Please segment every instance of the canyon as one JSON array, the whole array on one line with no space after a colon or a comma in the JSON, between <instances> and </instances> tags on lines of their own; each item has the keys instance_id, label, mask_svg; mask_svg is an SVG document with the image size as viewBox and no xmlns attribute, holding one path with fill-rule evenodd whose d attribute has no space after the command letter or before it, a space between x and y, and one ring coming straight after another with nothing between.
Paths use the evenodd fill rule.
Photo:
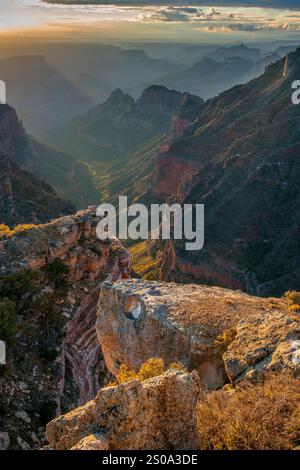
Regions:
<instances>
[{"instance_id":1,"label":"canyon","mask_svg":"<svg viewBox=\"0 0 300 470\"><path fill-rule=\"evenodd\" d=\"M174 114L180 110L189 100L196 104L204 102L201 98L187 93L183 93L157 85L151 85L145 89L137 100L120 89L114 90L106 101L92 108L86 113L75 118L59 130L48 136L46 142L63 152L73 155L78 158L86 160L90 162L109 163L114 160L124 161L128 153L132 152L139 147L157 136L165 134L169 128Z\"/></svg>"},{"instance_id":2,"label":"canyon","mask_svg":"<svg viewBox=\"0 0 300 470\"><path fill-rule=\"evenodd\" d=\"M2 223L14 224L16 220L20 223L35 223L39 221L44 222L52 218L73 212L75 210L74 206L58 196L52 188L37 177L20 166L18 156L25 157L27 147L25 133L22 124L18 119L15 110L7 105L0 104L0 215Z\"/></svg>"},{"instance_id":3,"label":"canyon","mask_svg":"<svg viewBox=\"0 0 300 470\"><path fill-rule=\"evenodd\" d=\"M205 205L205 245L201 251L192 253L184 250L184 241L170 240L165 245L160 275L162 280L181 282L196 282L243 290L254 295L281 295L290 288L298 289L300 280L298 267L299 255L298 237L299 221L298 213L299 199L298 183L299 173L298 157L299 149L299 116L300 108L291 102L292 84L300 75L300 48L285 58L267 67L264 75L244 85L236 86L195 108L193 112L193 122L162 151L154 161L154 169L150 177L148 197L163 201L167 199L182 203L201 203Z\"/></svg>"},{"instance_id":4,"label":"canyon","mask_svg":"<svg viewBox=\"0 0 300 470\"><path fill-rule=\"evenodd\" d=\"M148 87L137 100L118 89L102 104L72 121L65 135L82 155L82 147L97 155L101 179L95 195L95 173L83 164L79 179L75 170L79 162L58 150L49 149L27 135L15 111L7 105L0 105L0 221L14 226L15 221L35 223L18 232L0 234L0 332L7 345L7 364L0 367L0 449L106 450L127 449L197 449L202 445L197 410L207 396L218 391L225 394L225 402L246 387L261 387L270 377L290 374L297 385L300 375L300 322L298 303L290 305L283 293L289 289L299 290L299 162L299 108L291 103L291 84L300 74L300 53L299 49L266 69L262 76L244 85L239 85L206 102L196 96L155 85ZM159 281L136 279L128 250L117 238L100 241L96 235L97 218L95 205L79 212L63 198L72 192L79 207L98 195L99 186L106 196L108 176L112 201L121 189L130 188L130 199L148 204L155 202L178 202L182 204L205 204L205 246L199 252L189 252L184 249L185 240L169 240L161 245ZM140 368L152 359L163 361L165 371L144 380L138 375ZM136 377L132 380L119 381L124 366ZM101 166L105 161L108 166L105 172ZM51 187L48 172L55 184Z\"/></svg>"},{"instance_id":5,"label":"canyon","mask_svg":"<svg viewBox=\"0 0 300 470\"><path fill-rule=\"evenodd\" d=\"M97 193L93 186L91 178L87 170L70 156L58 152L42 144L27 133L15 109L7 104L0 104L0 116L1 192L0 196L4 200L0 202L3 208L1 214L1 221L8 224L25 223L42 223L54 218L75 212L77 208L86 207L91 203L97 201Z\"/></svg>"}]
</instances>

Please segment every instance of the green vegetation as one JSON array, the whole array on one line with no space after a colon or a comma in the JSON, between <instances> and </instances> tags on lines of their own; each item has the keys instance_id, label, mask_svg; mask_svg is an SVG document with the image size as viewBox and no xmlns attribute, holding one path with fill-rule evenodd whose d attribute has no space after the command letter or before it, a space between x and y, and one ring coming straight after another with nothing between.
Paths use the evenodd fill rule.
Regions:
<instances>
[{"instance_id":1,"label":"green vegetation","mask_svg":"<svg viewBox=\"0 0 300 470\"><path fill-rule=\"evenodd\" d=\"M24 324L24 329L28 329L28 336L39 333L40 351L40 357L52 362L57 356L57 346L62 337L64 321L62 316L56 311L55 306L57 298L65 293L65 289L67 285L66 278L69 271L67 267L60 260L56 260L48 266L48 273L46 273L57 288L53 294L45 293L40 295L42 277L42 273L25 269L19 272L6 276L0 277L0 339L12 343L18 330L18 316L27 316L31 319L29 324Z\"/></svg>"},{"instance_id":2,"label":"green vegetation","mask_svg":"<svg viewBox=\"0 0 300 470\"><path fill-rule=\"evenodd\" d=\"M17 315L25 315L32 306L32 299L34 295L38 290L38 286L39 274L28 270L24 270L17 273L7 276L0 277L0 339L9 343L13 342L17 329Z\"/></svg>"},{"instance_id":3,"label":"green vegetation","mask_svg":"<svg viewBox=\"0 0 300 470\"><path fill-rule=\"evenodd\" d=\"M0 339L8 343L11 343L17 331L16 314L16 303L8 299L0 300Z\"/></svg>"},{"instance_id":4,"label":"green vegetation","mask_svg":"<svg viewBox=\"0 0 300 470\"><path fill-rule=\"evenodd\" d=\"M93 176L95 184L99 191L99 197L101 201L109 199L112 204L117 204L119 194L127 195L130 204L137 194L143 194L146 190L147 183L144 179L151 173L153 166L153 161L166 135L162 134L153 138L129 153L104 164L98 161L90 161L85 164L89 173Z\"/></svg>"},{"instance_id":5,"label":"green vegetation","mask_svg":"<svg viewBox=\"0 0 300 470\"><path fill-rule=\"evenodd\" d=\"M159 278L159 263L162 252L159 250L157 253L152 251L149 245L148 241L144 241L129 247L129 251L131 258L132 266L134 270L137 274L145 279L151 280L155 280Z\"/></svg>"},{"instance_id":6,"label":"green vegetation","mask_svg":"<svg viewBox=\"0 0 300 470\"><path fill-rule=\"evenodd\" d=\"M52 284L54 288L61 292L66 291L67 291L68 287L68 285L67 278L69 274L69 270L68 266L64 264L61 260L57 258L46 267L46 273L49 280Z\"/></svg>"},{"instance_id":7,"label":"green vegetation","mask_svg":"<svg viewBox=\"0 0 300 470\"><path fill-rule=\"evenodd\" d=\"M25 269L19 272L6 276L0 276L0 300L1 300L6 298L16 303L16 310L18 314L24 314L31 305L32 297L39 289L39 281L41 276L39 272L28 270L30 269Z\"/></svg>"}]
</instances>

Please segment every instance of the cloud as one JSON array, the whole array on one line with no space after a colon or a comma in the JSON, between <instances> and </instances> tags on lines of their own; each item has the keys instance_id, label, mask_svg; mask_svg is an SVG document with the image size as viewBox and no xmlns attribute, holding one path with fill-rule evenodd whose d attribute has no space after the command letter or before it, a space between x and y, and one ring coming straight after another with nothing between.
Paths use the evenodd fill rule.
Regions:
<instances>
[{"instance_id":1,"label":"cloud","mask_svg":"<svg viewBox=\"0 0 300 470\"><path fill-rule=\"evenodd\" d=\"M255 7L266 7L273 8L271 7L282 8L299 8L299 0L214 0L214 4L219 7L230 7L234 6ZM59 4L70 5L74 4L91 5L107 5L107 1L99 0L42 0L42 2L52 4L54 3ZM170 5L174 3L174 0L155 0L155 5ZM137 4L141 6L151 6L152 3L151 0L137 0ZM190 4L205 5L207 4L207 0L189 0ZM133 3L132 0L119 0L118 4L121 4L125 6Z\"/></svg>"},{"instance_id":2,"label":"cloud","mask_svg":"<svg viewBox=\"0 0 300 470\"><path fill-rule=\"evenodd\" d=\"M259 13L243 8L237 8L233 11L228 9L212 7L211 8L188 6L190 7L170 6L163 7L152 7L144 8L135 20L144 23L192 23L194 30L213 32L266 32L270 31L275 32L282 32L287 31L291 32L300 30L300 17L294 14L289 15L285 12L283 13L274 12L274 17L270 16L271 10L263 10Z\"/></svg>"},{"instance_id":3,"label":"cloud","mask_svg":"<svg viewBox=\"0 0 300 470\"><path fill-rule=\"evenodd\" d=\"M178 7L169 6L165 7L158 7L147 9L139 16L139 20L143 22L188 22L207 21L211 21L220 18L222 15L222 13L216 9L212 7L206 11L202 8L190 7Z\"/></svg>"},{"instance_id":4,"label":"cloud","mask_svg":"<svg viewBox=\"0 0 300 470\"><path fill-rule=\"evenodd\" d=\"M130 4L125 0L117 5L109 4L103 5L101 1L93 0L87 0L81 4L70 1L67 3L35 3L39 9L43 8L56 21L62 22L64 18L73 15L73 21L70 17L70 22L77 21L86 24L110 23L114 22L133 23L142 25L147 24L147 29L151 28L150 24L163 28L168 25L177 24L184 30L196 30L206 32L239 32L243 33L270 32L300 32L300 0L286 2L279 0L272 0L252 1L250 6L256 6L260 3L268 4L270 8L250 8L242 7L242 0L230 1L213 0L214 7L205 6L206 1L196 0L187 0L187 5L179 5L175 0L159 4L159 0L152 3L142 0ZM298 10L288 10L287 6L298 3ZM281 10L272 8L275 4L287 7ZM240 4L234 8L232 4ZM23 0L32 3L33 0ZM246 0L249 7L250 0Z\"/></svg>"},{"instance_id":5,"label":"cloud","mask_svg":"<svg viewBox=\"0 0 300 470\"><path fill-rule=\"evenodd\" d=\"M237 23L235 24L230 24L226 25L228 31L244 31L248 32L267 31L285 31L290 30L290 27L288 23L281 24L271 23L260 24L250 23L245 24ZM297 27L293 27L293 30L297 29L298 31L300 28L298 25Z\"/></svg>"}]
</instances>

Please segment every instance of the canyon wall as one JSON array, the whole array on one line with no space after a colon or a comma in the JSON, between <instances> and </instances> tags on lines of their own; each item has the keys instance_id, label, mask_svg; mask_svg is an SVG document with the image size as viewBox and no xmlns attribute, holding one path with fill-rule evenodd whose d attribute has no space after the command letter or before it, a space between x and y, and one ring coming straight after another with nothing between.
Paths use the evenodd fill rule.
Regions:
<instances>
[{"instance_id":1,"label":"canyon wall","mask_svg":"<svg viewBox=\"0 0 300 470\"><path fill-rule=\"evenodd\" d=\"M300 169L298 156L300 147L298 123L300 107L293 104L291 98L292 83L300 76L300 48L281 60L267 67L264 74L244 85L238 85L205 102L194 107L190 124L178 135L173 135L155 160L151 180L150 192L153 197L183 204L205 204L205 242L202 250L188 251L184 249L185 240L173 240L166 242L160 276L162 280L189 283L193 282L238 289L260 296L279 295L290 289L300 290L299 253L298 235L299 231L299 185Z\"/></svg>"},{"instance_id":2,"label":"canyon wall","mask_svg":"<svg viewBox=\"0 0 300 470\"><path fill-rule=\"evenodd\" d=\"M10 440L9 448L33 448L42 446L44 436L44 425L54 416L77 406L94 397L102 384L109 378L95 330L96 310L101 284L105 279L115 280L129 277L131 272L129 254L117 239L105 242L98 240L96 236L97 219L94 208L61 218L0 241L0 290L1 302L6 302L8 297L15 304L16 314L12 319L16 324L16 331L7 345L7 366L1 366L0 377L1 404L0 429L5 428Z\"/></svg>"}]
</instances>

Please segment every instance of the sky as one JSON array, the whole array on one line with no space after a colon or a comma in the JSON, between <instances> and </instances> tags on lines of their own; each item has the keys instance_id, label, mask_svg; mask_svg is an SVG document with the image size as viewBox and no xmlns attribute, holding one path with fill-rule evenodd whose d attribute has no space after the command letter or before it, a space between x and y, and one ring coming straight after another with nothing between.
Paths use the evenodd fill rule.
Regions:
<instances>
[{"instance_id":1,"label":"sky","mask_svg":"<svg viewBox=\"0 0 300 470\"><path fill-rule=\"evenodd\" d=\"M42 0L1 0L0 31L5 34L23 31L50 35L55 32L68 35L74 34L91 37L103 37L107 36L156 40L196 40L201 37L211 42L224 38L229 41L238 39L245 40L257 40L289 37L300 34L300 0L254 0L252 4L264 3L283 7L279 8L250 7L234 6L232 2L224 0L214 0L214 6L199 5L207 2L191 0L181 4L174 0L172 4L165 5L147 4L145 0L139 6L129 5L127 0L121 0L125 5L102 5L96 0L89 0L94 4L82 4L68 5L62 4L69 0L61 0L61 4L48 3ZM295 6L299 3L299 9L289 9L286 5ZM240 4L249 2L249 0L238 0ZM229 6L218 6L223 3Z\"/></svg>"}]
</instances>

